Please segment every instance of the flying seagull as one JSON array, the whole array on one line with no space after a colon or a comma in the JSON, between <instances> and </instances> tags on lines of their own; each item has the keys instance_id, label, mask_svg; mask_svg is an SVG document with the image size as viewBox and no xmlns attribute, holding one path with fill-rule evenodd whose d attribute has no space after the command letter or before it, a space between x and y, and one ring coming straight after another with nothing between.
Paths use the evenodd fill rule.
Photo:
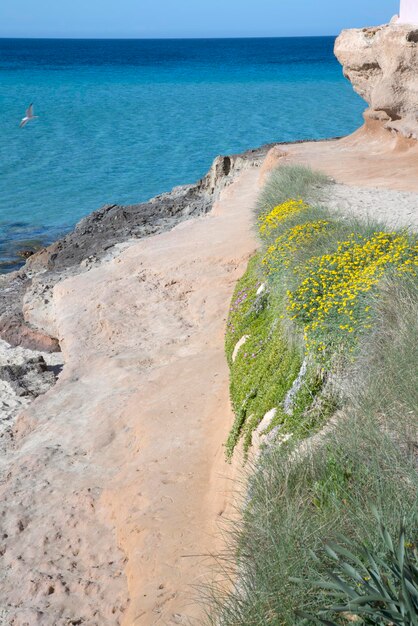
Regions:
<instances>
[{"instance_id":1,"label":"flying seagull","mask_svg":"<svg viewBox=\"0 0 418 626\"><path fill-rule=\"evenodd\" d=\"M33 115L33 104L31 103L28 108L27 108L25 117L23 117L20 123L20 128L24 127L28 122L38 117L38 116Z\"/></svg>"}]
</instances>

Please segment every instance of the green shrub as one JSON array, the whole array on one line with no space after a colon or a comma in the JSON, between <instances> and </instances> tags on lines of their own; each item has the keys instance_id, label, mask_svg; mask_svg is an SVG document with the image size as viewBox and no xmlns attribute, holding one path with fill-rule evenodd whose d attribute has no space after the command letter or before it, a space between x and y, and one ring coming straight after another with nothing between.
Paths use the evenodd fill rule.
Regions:
<instances>
[{"instance_id":1,"label":"green shrub","mask_svg":"<svg viewBox=\"0 0 418 626\"><path fill-rule=\"evenodd\" d=\"M236 417L226 444L227 457L231 456L240 436L244 434L244 451L247 452L251 444L252 433L267 412L281 403L299 372L302 360L299 350L285 339L279 321L278 307L274 301L274 296L266 290L257 297L257 290L260 286L259 274L257 270L257 256L250 262L247 272L238 283L234 294L227 327L226 350L231 369L230 384L231 400ZM232 357L234 347L243 336L248 338L237 354L234 363Z\"/></svg>"},{"instance_id":2,"label":"green shrub","mask_svg":"<svg viewBox=\"0 0 418 626\"><path fill-rule=\"evenodd\" d=\"M317 617L299 613L301 617L330 626L339 626L335 622L322 618L321 613L332 613L341 615L345 624L347 615L356 621L363 621L367 624L401 626L418 626L418 555L416 547L413 543L405 541L405 526L403 520L398 539L395 544L376 510L376 518L379 525L382 543L387 548L384 556L370 550L366 544L359 545L343 537L342 543L325 545L325 551L332 564L324 580L317 582L318 589L326 589L330 604L326 611L319 613Z\"/></svg>"},{"instance_id":3,"label":"green shrub","mask_svg":"<svg viewBox=\"0 0 418 626\"><path fill-rule=\"evenodd\" d=\"M255 467L248 467L246 499L242 503L242 519L234 522L228 530L229 546L222 558L224 577L234 583L231 588L223 584L212 590L209 623L224 626L294 625L303 622L294 614L297 609L314 616L329 604L326 590L317 588L316 581L325 578L329 567L328 557L323 550L324 543L338 541L340 532L358 544L363 543L380 558L387 554L370 504L378 508L389 532L398 532L400 518L405 517L406 532L411 537L416 529L418 483L413 453L404 451L390 433L383 432L378 422L363 414L357 413L347 418L342 416L333 429L305 448L293 442L266 451ZM332 620L335 615L331 612L323 617ZM294 583L293 578L303 579L301 583Z\"/></svg>"},{"instance_id":4,"label":"green shrub","mask_svg":"<svg viewBox=\"0 0 418 626\"><path fill-rule=\"evenodd\" d=\"M361 338L371 333L379 284L391 271L399 282L414 275L418 257L416 237L406 233L386 232L377 224L336 218L323 208L309 205L304 197L289 199L276 205L291 190L313 196L322 179L309 169L286 167L274 172L266 187L270 199L275 198L273 210L258 215L258 226L263 245L261 252L252 259L244 276L238 284L232 301L226 336L226 351L231 370L231 398L236 418L226 445L229 458L240 437L244 434L244 451L250 447L253 431L268 411L275 408L276 414L270 428L280 427L280 432L302 438L313 434L342 402L330 385L324 385L324 381L332 378L355 361ZM304 358L308 359L309 367L291 411L284 410L283 404L297 376ZM233 351L239 341L246 340L232 363ZM260 285L269 286L258 295Z\"/></svg>"}]
</instances>

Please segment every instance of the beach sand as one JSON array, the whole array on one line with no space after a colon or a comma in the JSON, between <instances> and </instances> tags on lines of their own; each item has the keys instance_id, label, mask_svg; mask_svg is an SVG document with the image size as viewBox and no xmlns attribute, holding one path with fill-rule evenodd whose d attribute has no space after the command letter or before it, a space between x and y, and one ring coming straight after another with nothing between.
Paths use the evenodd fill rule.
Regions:
<instances>
[{"instance_id":1,"label":"beach sand","mask_svg":"<svg viewBox=\"0 0 418 626\"><path fill-rule=\"evenodd\" d=\"M246 168L232 185L223 190L211 214L182 223L171 231L130 243L116 258L56 285L53 294L54 327L58 330L65 366L54 388L37 399L18 416L14 430L14 446L4 460L6 471L0 487L5 536L2 540L3 559L0 594L5 623L55 625L85 623L89 626L179 624L201 618L201 610L191 599L210 571L211 555L222 548L218 522L232 513L235 467L225 464L223 445L233 418L229 403L228 374L223 345L225 323L232 291L257 245L251 216L261 179L273 163L263 170ZM381 209L379 219L395 219L397 224L408 225L418 197L417 153L413 146L400 148L358 136L340 141L283 146L283 161L308 163L333 177L344 211L351 212L362 197L368 212L376 199ZM411 192L398 197L385 188Z\"/></svg>"}]
</instances>

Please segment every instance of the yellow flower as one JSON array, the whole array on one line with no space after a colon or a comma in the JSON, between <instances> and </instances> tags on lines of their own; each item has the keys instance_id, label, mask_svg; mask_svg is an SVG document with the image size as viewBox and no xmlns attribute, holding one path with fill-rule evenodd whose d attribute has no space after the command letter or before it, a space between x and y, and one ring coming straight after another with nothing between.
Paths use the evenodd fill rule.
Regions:
<instances>
[{"instance_id":1,"label":"yellow flower","mask_svg":"<svg viewBox=\"0 0 418 626\"><path fill-rule=\"evenodd\" d=\"M268 272L272 271L274 267L281 264L285 267L289 267L292 256L296 251L312 241L318 235L324 232L330 222L323 220L318 220L313 222L308 222L297 225L287 230L275 240L273 244L268 247L262 261Z\"/></svg>"},{"instance_id":2,"label":"yellow flower","mask_svg":"<svg viewBox=\"0 0 418 626\"><path fill-rule=\"evenodd\" d=\"M288 218L308 208L308 205L304 203L302 199L298 200L290 199L285 202L275 207L266 215L261 215L259 219L259 230L261 236L267 238L275 228Z\"/></svg>"},{"instance_id":3,"label":"yellow flower","mask_svg":"<svg viewBox=\"0 0 418 626\"><path fill-rule=\"evenodd\" d=\"M392 267L398 272L415 271L413 267L418 264L418 247L412 245L406 236L396 233L375 232L369 239L353 233L345 242L339 242L336 253L311 258L304 267L298 267L295 273L303 278L299 286L294 292L288 293L288 306L297 320L303 324L309 346L317 345L312 334L312 330L327 332L328 327L336 322L339 329L354 335L356 328L370 328L370 324L361 323L361 315L359 305L360 299L377 284L388 267ZM274 251L286 264L286 255L295 251L299 242L303 245L303 237L311 237L322 228L326 228L326 222L303 224L288 231L278 238L272 247ZM367 313L370 309L369 305L362 309Z\"/></svg>"}]
</instances>

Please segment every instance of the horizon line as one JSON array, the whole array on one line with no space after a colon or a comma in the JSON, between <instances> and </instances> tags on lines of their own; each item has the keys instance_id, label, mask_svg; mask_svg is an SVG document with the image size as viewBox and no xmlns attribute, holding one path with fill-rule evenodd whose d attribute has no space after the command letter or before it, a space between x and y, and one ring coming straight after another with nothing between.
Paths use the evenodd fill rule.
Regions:
<instances>
[{"instance_id":1,"label":"horizon line","mask_svg":"<svg viewBox=\"0 0 418 626\"><path fill-rule=\"evenodd\" d=\"M93 40L136 41L141 40L145 41L178 40L212 40L235 39L279 39L302 38L311 38L336 37L339 35L333 34L324 34L320 35L258 35L242 36L238 35L212 36L203 36L199 37L191 36L165 37L127 37L105 36L0 36L0 40L67 40L78 41L82 40L89 41Z\"/></svg>"}]
</instances>

